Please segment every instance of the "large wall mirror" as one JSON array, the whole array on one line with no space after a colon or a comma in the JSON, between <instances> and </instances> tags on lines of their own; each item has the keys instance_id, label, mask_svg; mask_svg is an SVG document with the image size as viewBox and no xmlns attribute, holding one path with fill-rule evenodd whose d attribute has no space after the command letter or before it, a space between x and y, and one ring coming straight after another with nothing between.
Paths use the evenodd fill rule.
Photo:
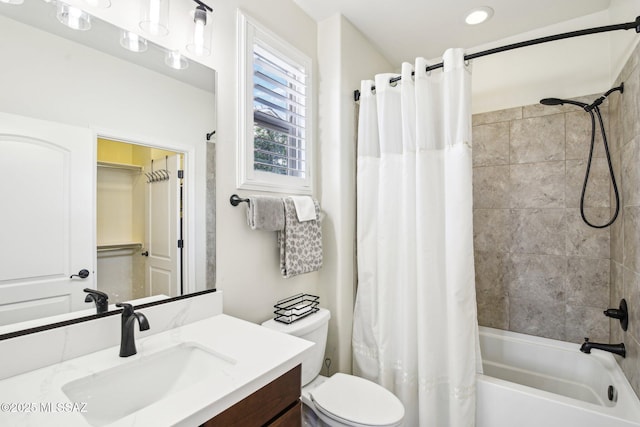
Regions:
<instances>
[{"instance_id":1,"label":"large wall mirror","mask_svg":"<svg viewBox=\"0 0 640 427\"><path fill-rule=\"evenodd\" d=\"M2 244L0 250L0 339L27 329L78 318L89 320L118 302L131 301L135 304L173 300L215 288L215 144L206 140L215 128L215 71L190 60L186 69L172 69L165 64L166 50L149 42L145 53L134 53L121 47L122 30L94 17L90 31L75 31L57 22L55 2L27 1L19 5L0 3L0 51L3 65L0 69L0 181ZM99 303L105 294L109 298L106 306Z\"/></svg>"}]
</instances>

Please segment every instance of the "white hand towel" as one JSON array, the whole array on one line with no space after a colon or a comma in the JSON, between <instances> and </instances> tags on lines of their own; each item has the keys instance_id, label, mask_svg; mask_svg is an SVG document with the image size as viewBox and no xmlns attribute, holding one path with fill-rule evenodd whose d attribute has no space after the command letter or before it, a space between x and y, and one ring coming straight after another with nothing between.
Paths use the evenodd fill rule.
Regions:
<instances>
[{"instance_id":1,"label":"white hand towel","mask_svg":"<svg viewBox=\"0 0 640 427\"><path fill-rule=\"evenodd\" d=\"M316 210L315 205L313 199L309 196L290 196L295 206L298 221L302 222L307 221L314 220L318 219L316 214Z\"/></svg>"}]
</instances>

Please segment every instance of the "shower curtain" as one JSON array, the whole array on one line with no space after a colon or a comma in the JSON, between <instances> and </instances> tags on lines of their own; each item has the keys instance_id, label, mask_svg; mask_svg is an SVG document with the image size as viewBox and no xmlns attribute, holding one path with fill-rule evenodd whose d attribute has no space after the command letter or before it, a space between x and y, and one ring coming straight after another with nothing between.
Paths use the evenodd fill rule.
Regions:
<instances>
[{"instance_id":1,"label":"shower curtain","mask_svg":"<svg viewBox=\"0 0 640 427\"><path fill-rule=\"evenodd\" d=\"M444 56L444 69L426 72L426 60L418 58L414 67L406 63L402 65L402 80L391 85L389 79L398 75L384 74L375 76L375 94L371 88L373 81L362 81L358 137L357 178L357 218L358 286L354 317L353 339L354 373L378 383L395 393L405 405L405 426L457 427L475 425L475 375L481 368L478 334L473 253L470 85L471 75L461 49L448 49Z\"/></svg>"}]
</instances>

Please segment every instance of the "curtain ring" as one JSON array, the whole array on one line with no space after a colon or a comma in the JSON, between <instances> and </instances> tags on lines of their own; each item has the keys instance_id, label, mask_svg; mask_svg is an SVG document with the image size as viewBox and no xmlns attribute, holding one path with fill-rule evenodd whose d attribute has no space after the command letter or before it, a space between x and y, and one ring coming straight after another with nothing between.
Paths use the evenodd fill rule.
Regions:
<instances>
[{"instance_id":1,"label":"curtain ring","mask_svg":"<svg viewBox=\"0 0 640 427\"><path fill-rule=\"evenodd\" d=\"M470 60L469 59L465 59L464 62L465 67L469 67L470 63Z\"/></svg>"}]
</instances>

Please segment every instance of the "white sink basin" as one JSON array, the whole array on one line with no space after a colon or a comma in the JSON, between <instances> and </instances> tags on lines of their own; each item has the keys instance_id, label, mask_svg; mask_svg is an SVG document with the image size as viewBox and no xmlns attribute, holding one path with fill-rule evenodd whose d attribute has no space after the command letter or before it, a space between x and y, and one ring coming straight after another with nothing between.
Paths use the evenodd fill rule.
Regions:
<instances>
[{"instance_id":1,"label":"white sink basin","mask_svg":"<svg viewBox=\"0 0 640 427\"><path fill-rule=\"evenodd\" d=\"M208 381L212 384L231 384L233 380L229 373L230 369L237 361L192 343L185 343L150 355L132 357L130 362L72 381L64 385L62 389L71 402L87 402L86 410L83 414L88 422L93 426L101 426L112 423L159 401L167 396L181 391L201 381Z\"/></svg>"}]
</instances>

